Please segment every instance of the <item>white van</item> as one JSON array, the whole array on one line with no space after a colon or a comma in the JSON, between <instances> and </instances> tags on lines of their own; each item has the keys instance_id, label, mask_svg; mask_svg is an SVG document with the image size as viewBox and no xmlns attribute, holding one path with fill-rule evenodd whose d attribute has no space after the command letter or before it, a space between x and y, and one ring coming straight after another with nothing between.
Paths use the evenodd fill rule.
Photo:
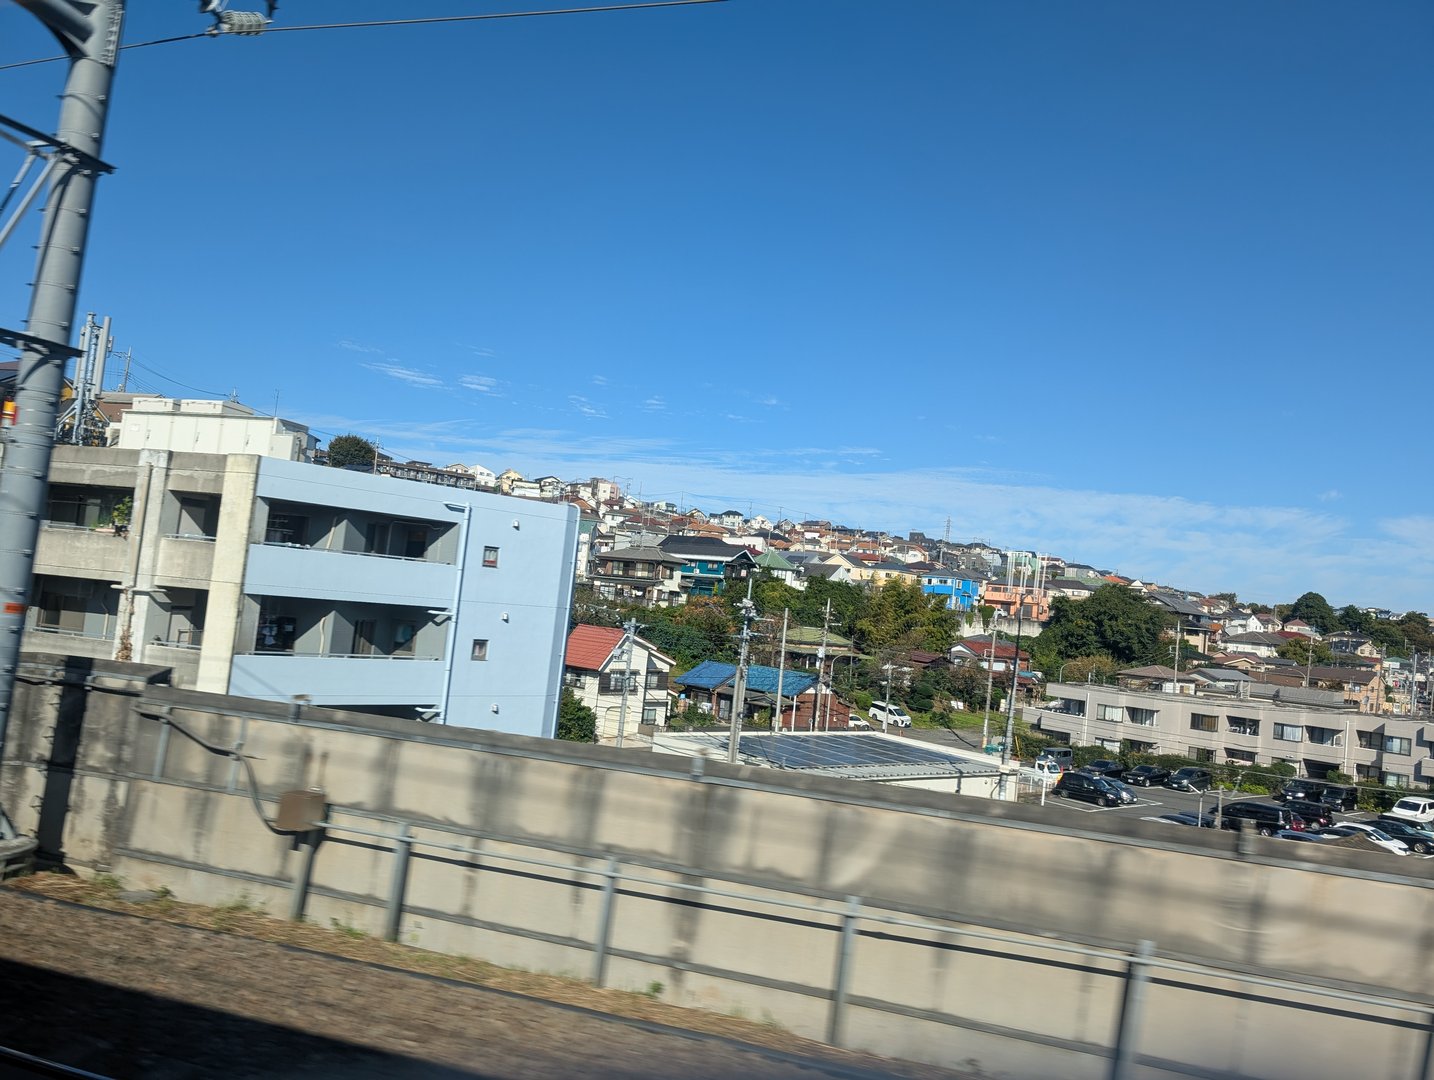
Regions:
<instances>
[{"instance_id":1,"label":"white van","mask_svg":"<svg viewBox=\"0 0 1434 1080\"><path fill-rule=\"evenodd\" d=\"M874 722L881 723L883 727L890 726L901 728L911 727L912 719L900 705L879 700L873 702L869 711Z\"/></svg>"}]
</instances>

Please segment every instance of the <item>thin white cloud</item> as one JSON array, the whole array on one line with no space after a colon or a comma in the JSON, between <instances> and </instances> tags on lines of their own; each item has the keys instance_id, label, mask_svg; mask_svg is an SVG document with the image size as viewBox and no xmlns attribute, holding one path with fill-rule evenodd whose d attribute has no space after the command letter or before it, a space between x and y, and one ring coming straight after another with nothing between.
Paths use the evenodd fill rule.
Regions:
<instances>
[{"instance_id":1,"label":"thin white cloud","mask_svg":"<svg viewBox=\"0 0 1434 1080\"><path fill-rule=\"evenodd\" d=\"M659 412L667 410L667 404L661 397L655 396L645 400L642 404L643 410L649 412Z\"/></svg>"},{"instance_id":2,"label":"thin white cloud","mask_svg":"<svg viewBox=\"0 0 1434 1080\"><path fill-rule=\"evenodd\" d=\"M496 351L490 348L460 342L457 346L475 355L485 358L492 358L496 356Z\"/></svg>"},{"instance_id":3,"label":"thin white cloud","mask_svg":"<svg viewBox=\"0 0 1434 1080\"><path fill-rule=\"evenodd\" d=\"M492 396L502 396L500 381L488 376L470 374L459 377L459 384L465 388Z\"/></svg>"},{"instance_id":4,"label":"thin white cloud","mask_svg":"<svg viewBox=\"0 0 1434 1080\"><path fill-rule=\"evenodd\" d=\"M367 354L377 354L382 355L385 351L384 349L377 347L365 345L348 339L342 339L337 343L339 348L349 351Z\"/></svg>"},{"instance_id":5,"label":"thin white cloud","mask_svg":"<svg viewBox=\"0 0 1434 1080\"><path fill-rule=\"evenodd\" d=\"M1330 489L1317 494L1317 499L1322 502L1336 501L1342 498L1342 493L1336 489Z\"/></svg>"},{"instance_id":6,"label":"thin white cloud","mask_svg":"<svg viewBox=\"0 0 1434 1080\"><path fill-rule=\"evenodd\" d=\"M569 395L569 401L574 410L585 416L593 418L604 418L608 415L601 407L596 405L584 397L577 395Z\"/></svg>"},{"instance_id":7,"label":"thin white cloud","mask_svg":"<svg viewBox=\"0 0 1434 1080\"><path fill-rule=\"evenodd\" d=\"M608 386L609 380L604 375L596 374L591 377L591 384L598 386Z\"/></svg>"},{"instance_id":8,"label":"thin white cloud","mask_svg":"<svg viewBox=\"0 0 1434 1080\"><path fill-rule=\"evenodd\" d=\"M363 364L366 368L398 380L414 387L430 389L443 387L445 383L441 378L394 362L374 362Z\"/></svg>"}]
</instances>

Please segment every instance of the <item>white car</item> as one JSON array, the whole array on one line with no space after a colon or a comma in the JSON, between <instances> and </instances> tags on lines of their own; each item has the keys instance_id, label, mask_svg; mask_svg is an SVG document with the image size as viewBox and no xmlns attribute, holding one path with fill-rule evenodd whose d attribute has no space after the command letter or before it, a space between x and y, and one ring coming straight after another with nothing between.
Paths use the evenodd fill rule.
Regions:
<instances>
[{"instance_id":1,"label":"white car","mask_svg":"<svg viewBox=\"0 0 1434 1080\"><path fill-rule=\"evenodd\" d=\"M1426 824L1434 821L1434 798L1418 796L1411 796L1399 799L1388 812L1388 816L1395 817L1421 824Z\"/></svg>"},{"instance_id":2,"label":"white car","mask_svg":"<svg viewBox=\"0 0 1434 1080\"><path fill-rule=\"evenodd\" d=\"M898 704L879 700L873 701L869 711L873 721L881 723L884 728L889 726L900 728L906 728L912 726L912 720L908 713Z\"/></svg>"},{"instance_id":3,"label":"white car","mask_svg":"<svg viewBox=\"0 0 1434 1080\"><path fill-rule=\"evenodd\" d=\"M872 725L864 718L855 713L849 713L848 719L846 724L848 730L870 730Z\"/></svg>"},{"instance_id":4,"label":"white car","mask_svg":"<svg viewBox=\"0 0 1434 1080\"><path fill-rule=\"evenodd\" d=\"M1328 837L1349 836L1359 833L1365 834L1369 841L1379 847L1399 855L1409 855L1409 850L1406 844L1375 827L1361 822L1344 822L1338 825L1319 830L1320 834Z\"/></svg>"}]
</instances>

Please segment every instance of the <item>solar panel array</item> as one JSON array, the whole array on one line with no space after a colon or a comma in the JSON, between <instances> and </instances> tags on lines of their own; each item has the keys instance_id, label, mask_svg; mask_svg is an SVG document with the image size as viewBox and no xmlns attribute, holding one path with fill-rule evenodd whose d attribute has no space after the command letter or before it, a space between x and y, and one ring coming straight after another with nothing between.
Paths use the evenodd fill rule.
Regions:
<instances>
[{"instance_id":1,"label":"solar panel array","mask_svg":"<svg viewBox=\"0 0 1434 1080\"><path fill-rule=\"evenodd\" d=\"M745 733L740 736L739 753L746 760L764 762L772 767L797 770L912 770L923 774L940 773L951 775L995 770L996 764L953 755L914 740L893 738L874 733L831 733L791 734ZM702 733L687 738L725 757L730 740L726 734Z\"/></svg>"}]
</instances>

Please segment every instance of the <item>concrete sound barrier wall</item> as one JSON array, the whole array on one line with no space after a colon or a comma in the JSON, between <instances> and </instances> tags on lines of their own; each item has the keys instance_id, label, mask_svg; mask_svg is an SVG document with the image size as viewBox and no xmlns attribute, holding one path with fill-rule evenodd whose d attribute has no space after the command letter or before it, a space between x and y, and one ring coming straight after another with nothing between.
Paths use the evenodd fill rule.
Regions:
<instances>
[{"instance_id":1,"label":"concrete sound barrier wall","mask_svg":"<svg viewBox=\"0 0 1434 1080\"><path fill-rule=\"evenodd\" d=\"M664 999L773 1021L799 1033L877 1052L1016 1075L1107 1076L1119 1053L1135 1053L1125 1075L1280 1076L1418 1075L1429 1049L1430 968L1429 863L1374 853L1326 850L1100 816L1105 833L1070 828L1071 815L1043 808L620 750L310 710L178 690L163 684L163 671L77 658L34 656L25 667L0 781L3 805L49 856L85 873L113 872L135 887L168 887L183 901L223 904L242 896L279 917L292 913L433 949L640 990L660 984ZM312 837L270 831L282 792L321 789L329 809ZM1142 940L1154 943L1150 965L1131 955Z\"/></svg>"}]
</instances>

